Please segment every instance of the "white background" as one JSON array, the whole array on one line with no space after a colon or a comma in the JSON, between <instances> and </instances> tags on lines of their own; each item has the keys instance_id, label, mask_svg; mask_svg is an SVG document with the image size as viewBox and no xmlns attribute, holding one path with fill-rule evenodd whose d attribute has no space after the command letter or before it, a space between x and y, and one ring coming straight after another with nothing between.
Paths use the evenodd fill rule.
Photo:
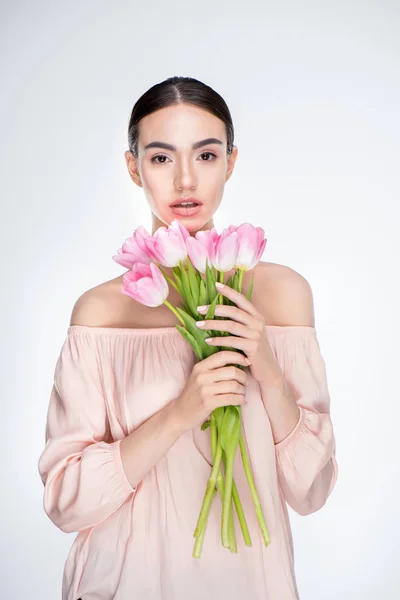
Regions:
<instances>
[{"instance_id":1,"label":"white background","mask_svg":"<svg viewBox=\"0 0 400 600\"><path fill-rule=\"evenodd\" d=\"M140 223L151 231L150 212L142 190L129 179L123 154L127 147L127 127L133 103L152 85L174 75L192 76L208 84L224 97L232 113L239 156L214 222L218 229L245 221L264 227L268 241L263 260L288 265L306 277L313 289L318 337L327 368L340 476L323 510L303 518L289 509L294 534L296 571L301 600L394 600L400 598L399 539L399 309L398 276L400 89L400 3L395 1L312 2L108 2L98 0L78 2L31 1L2 4L0 42L2 92L0 96L1 139L2 347L2 442L1 597L13 600L53 600L61 597L62 568L75 535L61 533L44 514L37 460L44 447L44 427L55 362L65 336L74 302L84 291L125 271L110 258Z\"/></svg>"}]
</instances>

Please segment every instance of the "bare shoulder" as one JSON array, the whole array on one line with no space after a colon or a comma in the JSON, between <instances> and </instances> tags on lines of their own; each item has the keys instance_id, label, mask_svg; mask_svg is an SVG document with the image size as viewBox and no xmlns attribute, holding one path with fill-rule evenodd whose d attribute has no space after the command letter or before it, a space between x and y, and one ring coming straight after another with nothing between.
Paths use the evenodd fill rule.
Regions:
<instances>
[{"instance_id":1,"label":"bare shoulder","mask_svg":"<svg viewBox=\"0 0 400 600\"><path fill-rule=\"evenodd\" d=\"M311 288L307 280L299 273L287 266L275 263L259 261L254 270L254 292L251 300L258 310L264 315L266 324L283 326L294 325L302 325L315 326L313 300ZM74 304L69 325L78 325L108 327L152 327L172 325L176 319L164 305L160 307L148 309L129 297L121 293L122 275L100 284L84 292ZM244 274L245 290L249 284L253 272L250 271ZM174 304L172 297L175 291L171 291L171 299Z\"/></svg>"},{"instance_id":2,"label":"bare shoulder","mask_svg":"<svg viewBox=\"0 0 400 600\"><path fill-rule=\"evenodd\" d=\"M273 324L285 326L296 325L315 326L314 304L312 290L308 280L298 272L288 266L275 263L260 261L259 265L260 281L263 292L263 296L268 299L269 320L273 319Z\"/></svg>"},{"instance_id":3,"label":"bare shoulder","mask_svg":"<svg viewBox=\"0 0 400 600\"><path fill-rule=\"evenodd\" d=\"M298 272L288 266L276 263L260 261L258 264L261 272L263 274L262 279L265 285L272 287L281 286L283 283L297 286L300 288L311 288L306 278Z\"/></svg>"},{"instance_id":4,"label":"bare shoulder","mask_svg":"<svg viewBox=\"0 0 400 600\"><path fill-rule=\"evenodd\" d=\"M73 308L69 325L80 325L96 327L119 328L146 328L171 326L178 320L164 304L160 306L150 308L122 293L123 275L100 284L84 292L77 300ZM176 294L174 290L170 294L172 304L176 304L178 300L174 301Z\"/></svg>"},{"instance_id":5,"label":"bare shoulder","mask_svg":"<svg viewBox=\"0 0 400 600\"><path fill-rule=\"evenodd\" d=\"M120 313L124 299L121 294L117 294L118 286L120 287L120 278L116 278L100 284L84 292L76 301L73 307L69 325L102 326L113 326L113 319Z\"/></svg>"}]
</instances>

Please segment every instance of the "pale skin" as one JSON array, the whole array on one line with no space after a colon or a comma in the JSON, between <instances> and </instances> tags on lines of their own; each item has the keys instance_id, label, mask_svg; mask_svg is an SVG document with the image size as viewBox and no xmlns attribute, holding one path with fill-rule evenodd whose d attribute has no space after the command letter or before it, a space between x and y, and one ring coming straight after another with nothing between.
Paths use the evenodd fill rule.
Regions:
<instances>
[{"instance_id":1,"label":"pale skin","mask_svg":"<svg viewBox=\"0 0 400 600\"><path fill-rule=\"evenodd\" d=\"M168 226L175 217L168 205L179 197L194 196L204 202L201 211L192 217L178 217L191 234L214 227L213 216L222 200L225 184L232 175L239 150L234 145L232 154L227 154L227 141L225 127L222 121L206 111L190 105L181 104L162 109L145 117L141 122L137 158L129 151L124 152L129 175L135 184L143 188L152 215L152 234L161 226ZM265 325L300 325L315 326L312 291L306 279L289 267L260 261L253 270L245 273L241 293L226 287L220 292L234 301L237 307L219 306L215 312L215 316L225 316L230 319L206 321L205 328L222 328L238 337L228 338L230 346L243 350L250 360L249 372L259 383L262 397L270 422L275 444L286 438L299 421L299 410L270 347L265 331ZM157 308L145 307L120 292L123 274L86 291L76 302L72 312L70 324L105 327L146 328L172 326L177 322L175 315L164 305ZM185 423L180 419L179 402L173 401L152 416L123 439L120 447L123 466L132 486L137 486L144 476L165 454L172 445L187 429ZM154 148L145 149L146 145L155 141L173 145L176 149ZM181 298L170 285L169 301L175 305L180 305ZM250 302L244 297L254 272L254 289ZM193 150L192 144L211 138L221 142L207 143ZM172 277L172 268L162 267ZM225 273L226 280L233 271Z\"/></svg>"}]
</instances>

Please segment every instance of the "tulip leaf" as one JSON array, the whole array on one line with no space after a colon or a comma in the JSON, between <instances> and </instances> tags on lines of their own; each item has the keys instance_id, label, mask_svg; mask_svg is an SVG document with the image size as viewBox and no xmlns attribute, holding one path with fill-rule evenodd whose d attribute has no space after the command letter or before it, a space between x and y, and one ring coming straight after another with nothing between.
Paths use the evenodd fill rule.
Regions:
<instances>
[{"instance_id":1,"label":"tulip leaf","mask_svg":"<svg viewBox=\"0 0 400 600\"><path fill-rule=\"evenodd\" d=\"M183 310L187 313L191 313L190 308L185 300L182 303L181 301L180 308Z\"/></svg>"},{"instance_id":2,"label":"tulip leaf","mask_svg":"<svg viewBox=\"0 0 400 600\"><path fill-rule=\"evenodd\" d=\"M208 260L206 257L206 273L207 299L207 304L209 304L211 300L215 293L215 280L216 282L215 268L211 266L210 268L208 265Z\"/></svg>"},{"instance_id":3,"label":"tulip leaf","mask_svg":"<svg viewBox=\"0 0 400 600\"><path fill-rule=\"evenodd\" d=\"M239 272L238 270L235 274L233 281L233 289L237 290L235 291L240 291L239 288Z\"/></svg>"},{"instance_id":4,"label":"tulip leaf","mask_svg":"<svg viewBox=\"0 0 400 600\"><path fill-rule=\"evenodd\" d=\"M220 430L219 439L227 458L232 458L236 451L239 442L241 431L241 416L238 406L230 405L225 407L225 411Z\"/></svg>"},{"instance_id":5,"label":"tulip leaf","mask_svg":"<svg viewBox=\"0 0 400 600\"><path fill-rule=\"evenodd\" d=\"M219 432L222 425L224 415L225 411L225 406L215 408L212 413L216 421L218 430Z\"/></svg>"},{"instance_id":6,"label":"tulip leaf","mask_svg":"<svg viewBox=\"0 0 400 600\"><path fill-rule=\"evenodd\" d=\"M203 305L208 304L207 292L205 283L203 279L202 277L199 283L199 298L198 305Z\"/></svg>"},{"instance_id":7,"label":"tulip leaf","mask_svg":"<svg viewBox=\"0 0 400 600\"><path fill-rule=\"evenodd\" d=\"M205 338L211 336L207 330L202 330L197 327L195 323L196 323L195 319L189 314L184 311L177 306L176 309L182 318L187 329L202 347L207 348L207 344L204 342Z\"/></svg>"},{"instance_id":8,"label":"tulip leaf","mask_svg":"<svg viewBox=\"0 0 400 600\"><path fill-rule=\"evenodd\" d=\"M251 282L248 290L246 296L247 299L250 300L252 293L254 281L254 273L253 271Z\"/></svg>"},{"instance_id":9,"label":"tulip leaf","mask_svg":"<svg viewBox=\"0 0 400 600\"><path fill-rule=\"evenodd\" d=\"M189 342L193 349L199 361L203 360L205 358L204 354L202 350L202 347L194 336L184 327L180 325L175 325L178 330L185 339Z\"/></svg>"},{"instance_id":10,"label":"tulip leaf","mask_svg":"<svg viewBox=\"0 0 400 600\"><path fill-rule=\"evenodd\" d=\"M180 293L180 289L178 284L171 278L165 273L161 266L159 266L160 271L163 273L165 279Z\"/></svg>"},{"instance_id":11,"label":"tulip leaf","mask_svg":"<svg viewBox=\"0 0 400 600\"><path fill-rule=\"evenodd\" d=\"M187 303L190 308L190 312L193 316L197 315L197 305L194 301L191 291L189 281L188 275L184 267L182 267L182 280L183 296Z\"/></svg>"},{"instance_id":12,"label":"tulip leaf","mask_svg":"<svg viewBox=\"0 0 400 600\"><path fill-rule=\"evenodd\" d=\"M195 304L196 308L199 304L199 284L198 279L193 268L193 266L188 255L187 259L188 273L188 277L190 288ZM197 314L197 309L196 312Z\"/></svg>"},{"instance_id":13,"label":"tulip leaf","mask_svg":"<svg viewBox=\"0 0 400 600\"><path fill-rule=\"evenodd\" d=\"M214 320L214 316L216 320L228 319L225 317L215 317L215 310L219 296L219 294L217 294L214 299L211 303L204 318L207 320ZM230 334L222 332L219 330L207 330L209 331L209 335L213 337L217 337Z\"/></svg>"},{"instance_id":14,"label":"tulip leaf","mask_svg":"<svg viewBox=\"0 0 400 600\"><path fill-rule=\"evenodd\" d=\"M200 283L203 279L202 280L202 275L196 268L195 272L198 282L198 283L200 287Z\"/></svg>"},{"instance_id":15,"label":"tulip leaf","mask_svg":"<svg viewBox=\"0 0 400 600\"><path fill-rule=\"evenodd\" d=\"M222 350L237 351L237 348L229 346L224 346L226 345L222 344L223 343L219 344L219 348ZM225 337L227 336L218 336L222 338Z\"/></svg>"},{"instance_id":16,"label":"tulip leaf","mask_svg":"<svg viewBox=\"0 0 400 600\"><path fill-rule=\"evenodd\" d=\"M211 421L208 421L204 422L201 426L201 430L203 430L203 431L209 427L210 427Z\"/></svg>"},{"instance_id":17,"label":"tulip leaf","mask_svg":"<svg viewBox=\"0 0 400 600\"><path fill-rule=\"evenodd\" d=\"M181 272L181 268L180 266L176 266L172 268L172 270L176 280L176 284L178 288L178 290L181 296L183 295L182 291Z\"/></svg>"},{"instance_id":18,"label":"tulip leaf","mask_svg":"<svg viewBox=\"0 0 400 600\"><path fill-rule=\"evenodd\" d=\"M230 288L240 292L238 283L237 272L236 272L234 276L231 275L227 281L225 285L229 285ZM231 300L225 296L222 296L224 304L230 306L236 306L236 303Z\"/></svg>"},{"instance_id":19,"label":"tulip leaf","mask_svg":"<svg viewBox=\"0 0 400 600\"><path fill-rule=\"evenodd\" d=\"M194 262L190 261L193 268L194 273L197 280L197 283L200 284L200 282L202 279L202 275L200 271L194 267L193 263ZM189 261L189 256L188 259Z\"/></svg>"},{"instance_id":20,"label":"tulip leaf","mask_svg":"<svg viewBox=\"0 0 400 600\"><path fill-rule=\"evenodd\" d=\"M226 284L228 287L232 287L232 284L233 276L231 275L226 282Z\"/></svg>"},{"instance_id":21,"label":"tulip leaf","mask_svg":"<svg viewBox=\"0 0 400 600\"><path fill-rule=\"evenodd\" d=\"M204 318L207 320L212 319L210 320L214 319L215 308L217 303L218 298L218 294L217 294L214 299L211 303Z\"/></svg>"},{"instance_id":22,"label":"tulip leaf","mask_svg":"<svg viewBox=\"0 0 400 600\"><path fill-rule=\"evenodd\" d=\"M172 267L172 270L175 276L178 280L182 280L181 279L182 261L179 261L179 265Z\"/></svg>"},{"instance_id":23,"label":"tulip leaf","mask_svg":"<svg viewBox=\"0 0 400 600\"><path fill-rule=\"evenodd\" d=\"M207 355L205 357L211 356L213 354L217 353L219 350L217 346L216 346L205 344L206 346L203 353Z\"/></svg>"}]
</instances>

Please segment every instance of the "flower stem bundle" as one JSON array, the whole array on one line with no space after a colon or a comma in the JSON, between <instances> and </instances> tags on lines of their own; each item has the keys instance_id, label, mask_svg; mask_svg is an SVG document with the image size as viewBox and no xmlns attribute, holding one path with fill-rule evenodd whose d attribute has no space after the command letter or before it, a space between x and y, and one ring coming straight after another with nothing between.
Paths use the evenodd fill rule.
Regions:
<instances>
[{"instance_id":1,"label":"flower stem bundle","mask_svg":"<svg viewBox=\"0 0 400 600\"><path fill-rule=\"evenodd\" d=\"M225 319L214 315L216 304L235 304L215 289L216 280L224 283L224 273L234 268L235 272L225 284L240 293L244 271L252 269L260 259L266 243L263 229L246 223L237 226L231 225L219 235L215 229L197 232L193 237L176 218L168 228L160 227L151 237L143 227L139 227L112 259L131 270L124 274L121 292L146 306L155 307L164 303L177 317L181 324L174 325L192 347L199 362L224 348L238 352L238 349L223 345L217 346L208 345L204 340L210 335L223 337L230 334L219 330L200 330L196 325L199 315L198 308L202 305L209 305L205 319ZM271 542L255 483L242 431L242 410L240 406L229 405L213 409L209 419L200 427L204 432L209 426L212 457L212 468L206 484L203 500L194 532L195 541L193 556L198 559L201 554L211 505L217 492L221 499L221 543L232 552L237 552L234 511L236 511L245 545L252 546L244 511L234 479L234 467L238 446L265 546ZM180 307L173 306L167 299L169 292L168 282L176 289L183 299ZM162 265L172 268L174 280L163 271ZM253 279L246 296L250 300L253 287Z\"/></svg>"}]
</instances>

